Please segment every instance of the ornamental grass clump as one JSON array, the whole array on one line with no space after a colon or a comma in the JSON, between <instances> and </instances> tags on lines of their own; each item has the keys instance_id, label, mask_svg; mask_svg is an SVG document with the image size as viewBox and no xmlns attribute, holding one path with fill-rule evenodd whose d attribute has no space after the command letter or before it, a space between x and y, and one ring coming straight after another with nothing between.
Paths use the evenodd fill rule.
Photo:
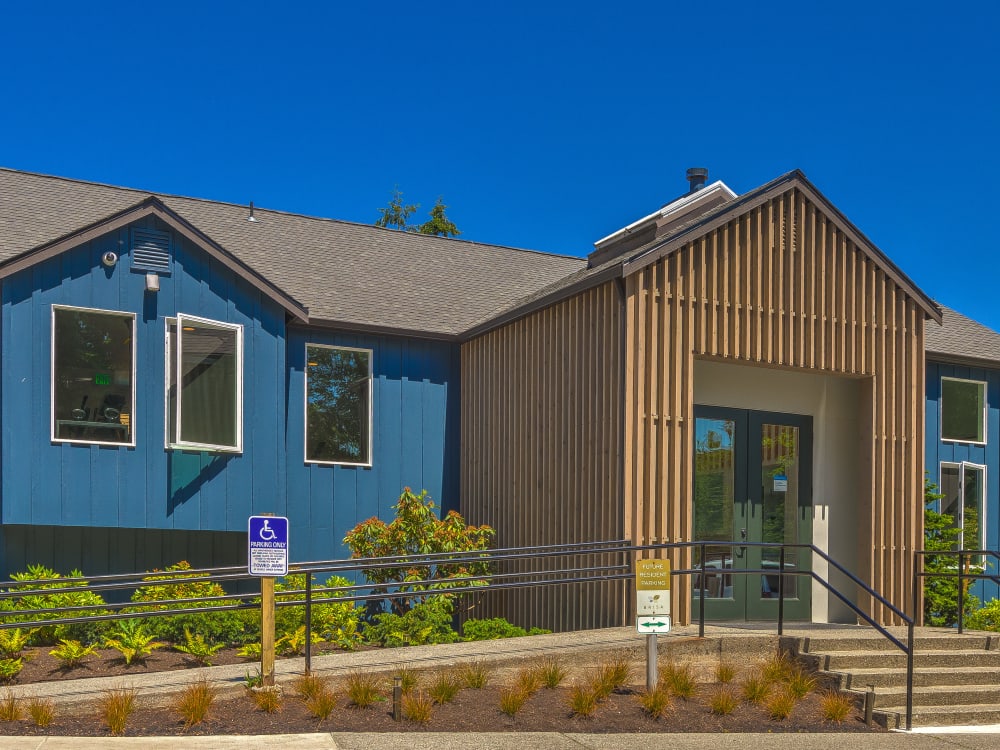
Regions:
<instances>
[{"instance_id":1,"label":"ornamental grass clump","mask_svg":"<svg viewBox=\"0 0 1000 750\"><path fill-rule=\"evenodd\" d=\"M771 684L775 684L787 682L794 673L797 668L793 660L786 653L782 652L773 656L761 664L761 673L765 680Z\"/></svg>"},{"instance_id":2,"label":"ornamental grass clump","mask_svg":"<svg viewBox=\"0 0 1000 750\"><path fill-rule=\"evenodd\" d=\"M697 685L692 667L687 664L678 664L669 663L660 670L659 681L672 695L682 700L687 701L694 697L697 692Z\"/></svg>"},{"instance_id":3,"label":"ornamental grass clump","mask_svg":"<svg viewBox=\"0 0 1000 750\"><path fill-rule=\"evenodd\" d=\"M794 695L786 689L782 689L769 697L765 705L766 711L771 720L782 721L787 719L791 714L797 701Z\"/></svg>"},{"instance_id":4,"label":"ornamental grass clump","mask_svg":"<svg viewBox=\"0 0 1000 750\"><path fill-rule=\"evenodd\" d=\"M741 702L738 697L729 687L720 687L713 692L709 699L709 707L712 713L718 715L722 716L731 714Z\"/></svg>"},{"instance_id":5,"label":"ornamental grass clump","mask_svg":"<svg viewBox=\"0 0 1000 750\"><path fill-rule=\"evenodd\" d=\"M119 736L124 734L129 719L135 710L137 702L137 691L133 688L121 686L104 692L97 705L99 718L105 724L112 735Z\"/></svg>"},{"instance_id":6,"label":"ornamental grass clump","mask_svg":"<svg viewBox=\"0 0 1000 750\"><path fill-rule=\"evenodd\" d=\"M439 702L428 694L421 690L412 690L403 694L402 699L401 708L402 716L409 721L420 724L425 724L429 722L432 715L434 702Z\"/></svg>"},{"instance_id":7,"label":"ornamental grass clump","mask_svg":"<svg viewBox=\"0 0 1000 750\"><path fill-rule=\"evenodd\" d=\"M484 688L488 683L491 674L491 670L484 661L478 660L461 665L459 672L462 681L465 687L478 690Z\"/></svg>"},{"instance_id":8,"label":"ornamental grass clump","mask_svg":"<svg viewBox=\"0 0 1000 750\"><path fill-rule=\"evenodd\" d=\"M729 684L734 680L738 669L734 663L727 661L720 661L715 670L715 677L717 682L721 684Z\"/></svg>"},{"instance_id":9,"label":"ornamental grass clump","mask_svg":"<svg viewBox=\"0 0 1000 750\"><path fill-rule=\"evenodd\" d=\"M337 703L336 693L325 684L319 691L312 694L304 699L306 707L310 714L321 722L327 719L336 707Z\"/></svg>"},{"instance_id":10,"label":"ornamental grass clump","mask_svg":"<svg viewBox=\"0 0 1000 750\"><path fill-rule=\"evenodd\" d=\"M182 690L174 701L174 710L183 719L185 729L203 722L217 696L217 691L204 676L203 676Z\"/></svg>"},{"instance_id":11,"label":"ornamental grass clump","mask_svg":"<svg viewBox=\"0 0 1000 750\"><path fill-rule=\"evenodd\" d=\"M836 723L841 723L847 719L854 710L855 702L853 697L847 694L831 690L824 692L820 698L820 709L823 716L824 720Z\"/></svg>"},{"instance_id":12,"label":"ornamental grass clump","mask_svg":"<svg viewBox=\"0 0 1000 750\"><path fill-rule=\"evenodd\" d=\"M27 700L27 710L28 714L35 726L42 728L49 726L54 720L55 715L54 704L51 699L32 696Z\"/></svg>"},{"instance_id":13,"label":"ornamental grass clump","mask_svg":"<svg viewBox=\"0 0 1000 750\"><path fill-rule=\"evenodd\" d=\"M9 722L19 721L22 717L21 705L19 700L12 690L8 689L4 693L0 698L0 721Z\"/></svg>"},{"instance_id":14,"label":"ornamental grass clump","mask_svg":"<svg viewBox=\"0 0 1000 750\"><path fill-rule=\"evenodd\" d=\"M817 682L816 677L808 672L800 668L796 668L787 679L785 685L786 690L789 692L798 700L802 699L816 688Z\"/></svg>"},{"instance_id":15,"label":"ornamental grass clump","mask_svg":"<svg viewBox=\"0 0 1000 750\"><path fill-rule=\"evenodd\" d=\"M555 689L564 681L567 675L567 671L562 665L559 659L555 657L549 657L542 662L538 669L539 676L543 686L547 689Z\"/></svg>"},{"instance_id":16,"label":"ornamental grass clump","mask_svg":"<svg viewBox=\"0 0 1000 750\"><path fill-rule=\"evenodd\" d=\"M520 688L516 686L509 686L501 689L499 695L499 708L505 714L512 717L516 715L523 707L530 695Z\"/></svg>"},{"instance_id":17,"label":"ornamental grass clump","mask_svg":"<svg viewBox=\"0 0 1000 750\"><path fill-rule=\"evenodd\" d=\"M270 714L277 712L281 708L282 702L282 696L280 690L273 686L262 686L251 691L251 695L256 708L260 711Z\"/></svg>"},{"instance_id":18,"label":"ornamental grass clump","mask_svg":"<svg viewBox=\"0 0 1000 750\"><path fill-rule=\"evenodd\" d=\"M358 671L349 674L346 679L346 692L351 705L360 708L367 708L381 699L378 679L374 674Z\"/></svg>"},{"instance_id":19,"label":"ornamental grass clump","mask_svg":"<svg viewBox=\"0 0 1000 750\"><path fill-rule=\"evenodd\" d=\"M742 692L744 699L751 703L761 705L766 701L771 691L771 683L758 671L747 676L744 681L742 687Z\"/></svg>"},{"instance_id":20,"label":"ornamental grass clump","mask_svg":"<svg viewBox=\"0 0 1000 750\"><path fill-rule=\"evenodd\" d=\"M399 678L402 691L404 694L411 691L417 686L419 678L418 671L407 665L402 665L397 670L395 676Z\"/></svg>"},{"instance_id":21,"label":"ornamental grass clump","mask_svg":"<svg viewBox=\"0 0 1000 750\"><path fill-rule=\"evenodd\" d=\"M292 687L294 692L299 698L305 701L325 691L329 691L329 685L327 680L314 674L301 675L293 682Z\"/></svg>"},{"instance_id":22,"label":"ornamental grass clump","mask_svg":"<svg viewBox=\"0 0 1000 750\"><path fill-rule=\"evenodd\" d=\"M598 669L594 684L599 690L599 699L603 700L613 692L625 686L632 677L632 667L627 655L621 651L611 659L602 663Z\"/></svg>"},{"instance_id":23,"label":"ornamental grass clump","mask_svg":"<svg viewBox=\"0 0 1000 750\"><path fill-rule=\"evenodd\" d=\"M654 719L659 719L663 717L672 706L672 700L670 691L659 685L653 689L645 691L638 695L638 700L644 712Z\"/></svg>"},{"instance_id":24,"label":"ornamental grass clump","mask_svg":"<svg viewBox=\"0 0 1000 750\"><path fill-rule=\"evenodd\" d=\"M515 686L528 697L534 694L540 688L542 683L541 676L537 668L533 667L525 667L518 672L515 678Z\"/></svg>"},{"instance_id":25,"label":"ornamental grass clump","mask_svg":"<svg viewBox=\"0 0 1000 750\"><path fill-rule=\"evenodd\" d=\"M583 718L591 718L595 712L600 698L597 687L592 684L590 685L575 685L570 691L568 699L568 704L573 715Z\"/></svg>"},{"instance_id":26,"label":"ornamental grass clump","mask_svg":"<svg viewBox=\"0 0 1000 750\"><path fill-rule=\"evenodd\" d=\"M461 688L461 684L457 675L451 670L448 670L437 673L427 689L427 693L432 700L437 704L442 705L453 701Z\"/></svg>"}]
</instances>

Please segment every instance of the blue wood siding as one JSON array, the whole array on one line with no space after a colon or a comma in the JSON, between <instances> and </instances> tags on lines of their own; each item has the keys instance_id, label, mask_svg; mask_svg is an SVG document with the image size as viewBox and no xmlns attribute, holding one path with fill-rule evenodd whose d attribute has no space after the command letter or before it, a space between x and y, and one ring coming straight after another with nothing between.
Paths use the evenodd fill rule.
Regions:
<instances>
[{"instance_id":1,"label":"blue wood siding","mask_svg":"<svg viewBox=\"0 0 1000 750\"><path fill-rule=\"evenodd\" d=\"M189 242L174 233L170 275L161 276L159 293L144 292L144 274L131 272L129 226L74 248L2 280L2 351L0 456L3 469L0 484L3 523L16 524L234 531L245 529L246 518L253 512L285 513L285 344L285 316L280 306ZM131 418L137 435L135 448L53 443L50 439L50 402L51 320L53 303L136 313L136 402ZM244 450L241 455L170 451L164 448L164 353L165 319L180 312L244 325ZM112 270L99 262L105 251L116 251L121 258ZM162 230L170 229L150 216L135 225Z\"/></svg>"},{"instance_id":2,"label":"blue wood siding","mask_svg":"<svg viewBox=\"0 0 1000 750\"><path fill-rule=\"evenodd\" d=\"M288 428L287 439L288 513L294 540L292 556L297 560L324 559L348 554L340 543L347 531L360 521L375 516L391 521L392 507L404 486L427 490L438 505L457 510L459 485L459 346L440 342L292 327L288 335ZM305 351L307 343L365 348L373 351L372 467L336 466L305 463L304 449L305 423Z\"/></svg>"},{"instance_id":3,"label":"blue wood siding","mask_svg":"<svg viewBox=\"0 0 1000 750\"><path fill-rule=\"evenodd\" d=\"M926 469L932 481L940 485L940 466L942 462L953 463L968 462L986 466L986 517L985 524L987 549L1000 550L1000 370L931 362L926 365ZM987 441L984 446L941 440L940 421L941 377L950 377L987 382ZM1000 597L1000 587L991 582L981 582L972 587L975 594L984 600Z\"/></svg>"}]
</instances>

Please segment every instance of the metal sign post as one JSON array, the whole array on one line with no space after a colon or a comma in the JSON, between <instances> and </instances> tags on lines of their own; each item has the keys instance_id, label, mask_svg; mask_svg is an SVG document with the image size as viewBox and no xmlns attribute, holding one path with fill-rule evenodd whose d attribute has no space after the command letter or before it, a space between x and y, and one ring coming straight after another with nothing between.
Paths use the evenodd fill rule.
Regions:
<instances>
[{"instance_id":1,"label":"metal sign post","mask_svg":"<svg viewBox=\"0 0 1000 750\"><path fill-rule=\"evenodd\" d=\"M275 577L288 575L288 518L265 514L250 517L248 523L248 571L250 575L261 577L261 684L271 688L274 684L275 640Z\"/></svg>"},{"instance_id":2,"label":"metal sign post","mask_svg":"<svg viewBox=\"0 0 1000 750\"><path fill-rule=\"evenodd\" d=\"M657 633L669 633L670 627L670 564L668 560L645 559L636 561L637 631L647 635L647 690L655 689L657 682Z\"/></svg>"}]
</instances>

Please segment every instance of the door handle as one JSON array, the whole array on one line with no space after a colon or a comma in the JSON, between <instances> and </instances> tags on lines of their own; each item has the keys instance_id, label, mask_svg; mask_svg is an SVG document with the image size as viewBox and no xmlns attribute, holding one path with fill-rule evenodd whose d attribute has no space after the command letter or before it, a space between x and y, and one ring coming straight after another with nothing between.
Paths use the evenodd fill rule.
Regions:
<instances>
[{"instance_id":1,"label":"door handle","mask_svg":"<svg viewBox=\"0 0 1000 750\"><path fill-rule=\"evenodd\" d=\"M747 528L740 528L740 536L742 542L747 540ZM737 552L737 557L742 558L746 551L746 546L741 546Z\"/></svg>"}]
</instances>

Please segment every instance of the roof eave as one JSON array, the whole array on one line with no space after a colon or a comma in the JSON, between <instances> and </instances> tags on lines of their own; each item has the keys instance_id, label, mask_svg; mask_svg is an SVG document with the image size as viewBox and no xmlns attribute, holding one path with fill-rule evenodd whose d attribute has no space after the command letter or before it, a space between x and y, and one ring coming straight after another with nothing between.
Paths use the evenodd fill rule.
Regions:
<instances>
[{"instance_id":1,"label":"roof eave","mask_svg":"<svg viewBox=\"0 0 1000 750\"><path fill-rule=\"evenodd\" d=\"M575 283L533 300L523 305L510 308L499 315L479 323L463 332L459 339L464 342L483 334L493 329L527 316L537 311L587 290L601 285L609 281L621 278L620 264L616 263Z\"/></svg>"},{"instance_id":2,"label":"roof eave","mask_svg":"<svg viewBox=\"0 0 1000 750\"><path fill-rule=\"evenodd\" d=\"M307 308L264 277L236 258L193 225L164 204L156 196L149 196L136 204L25 252L0 265L0 278L6 277L58 255L72 248L123 227L146 216L155 216L279 304L296 319L305 322L309 319Z\"/></svg>"}]
</instances>

